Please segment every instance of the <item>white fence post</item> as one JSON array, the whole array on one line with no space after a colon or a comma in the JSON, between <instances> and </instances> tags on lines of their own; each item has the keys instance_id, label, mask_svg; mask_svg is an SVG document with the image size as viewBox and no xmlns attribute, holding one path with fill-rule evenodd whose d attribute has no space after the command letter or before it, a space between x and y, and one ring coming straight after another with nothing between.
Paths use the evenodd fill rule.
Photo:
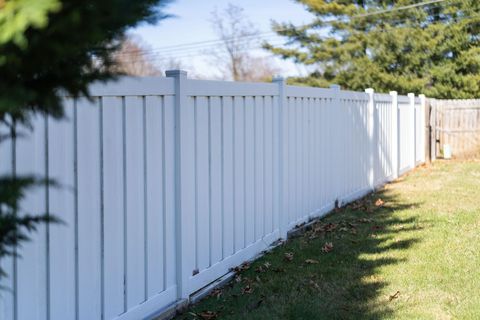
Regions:
<instances>
[{"instance_id":1,"label":"white fence post","mask_svg":"<svg viewBox=\"0 0 480 320\"><path fill-rule=\"evenodd\" d=\"M411 139L410 138L411 147L410 151L412 152L410 159L411 163L411 169L415 168L416 160L416 118L415 101L415 97L414 93L408 93L409 103L410 109L409 107L410 114L411 112L410 121L411 125L409 129L409 132Z\"/></svg>"},{"instance_id":2,"label":"white fence post","mask_svg":"<svg viewBox=\"0 0 480 320\"><path fill-rule=\"evenodd\" d=\"M288 222L286 209L287 207L285 193L286 185L284 182L284 175L285 169L284 164L284 160L287 156L288 149L284 147L285 141L284 137L285 123L284 109L286 104L286 80L282 77L275 77L271 81L278 84L278 98L279 118L279 122L278 126L279 130L278 134L279 140L278 156L277 158L279 171L278 173L279 177L278 181L279 185L279 192L278 196L279 202L279 214L280 236L281 238L286 239L288 230Z\"/></svg>"},{"instance_id":3,"label":"white fence post","mask_svg":"<svg viewBox=\"0 0 480 320\"><path fill-rule=\"evenodd\" d=\"M186 158L188 154L189 143L185 140L185 127L189 124L184 122L184 119L188 119L187 98L186 92L187 72L180 70L170 70L166 72L166 76L174 78L175 94L174 128L175 136L175 157L175 221L176 272L177 288L177 297L180 299L186 299L189 295L188 286L189 270L187 260L192 257L191 248L194 223L193 218L188 219L191 212L187 211L184 206L187 201L191 201L191 199L185 199L185 194L184 189L186 184L191 183L188 179L187 174L183 171L186 167Z\"/></svg>"},{"instance_id":4,"label":"white fence post","mask_svg":"<svg viewBox=\"0 0 480 320\"><path fill-rule=\"evenodd\" d=\"M374 153L377 147L374 138L375 123L374 122L375 117L374 116L374 88L369 88L364 90L369 95L368 110L368 134L370 150L369 163L369 175L368 173L369 188L373 190L375 186L374 185L374 161L375 157Z\"/></svg>"},{"instance_id":5,"label":"white fence post","mask_svg":"<svg viewBox=\"0 0 480 320\"><path fill-rule=\"evenodd\" d=\"M390 94L392 98L392 128L393 133L392 142L392 151L391 158L393 174L393 179L398 179L399 167L399 137L398 102L398 93L395 91L391 91Z\"/></svg>"},{"instance_id":6,"label":"white fence post","mask_svg":"<svg viewBox=\"0 0 480 320\"><path fill-rule=\"evenodd\" d=\"M421 126L420 126L422 130L419 134L421 135L421 140L420 138L421 144L421 159L422 163L424 163L426 159L426 143L425 145L426 139L426 110L426 97L423 93L418 96L420 97L421 105L420 115L421 119Z\"/></svg>"},{"instance_id":7,"label":"white fence post","mask_svg":"<svg viewBox=\"0 0 480 320\"><path fill-rule=\"evenodd\" d=\"M337 206L341 206L341 197L344 195L340 193L341 188L341 184L344 183L340 177L341 170L345 169L343 165L339 161L341 157L339 144L331 144L330 156L337 164L335 168L332 168L332 176L336 178L331 180L332 188L334 191L335 196L335 200L338 200ZM339 119L339 113L341 113L339 100L340 92L340 86L336 84L331 84L330 88L333 94L332 103L333 108L332 109L333 116L335 119ZM340 138L340 131L345 129L332 126L332 133L336 138Z\"/></svg>"}]
</instances>

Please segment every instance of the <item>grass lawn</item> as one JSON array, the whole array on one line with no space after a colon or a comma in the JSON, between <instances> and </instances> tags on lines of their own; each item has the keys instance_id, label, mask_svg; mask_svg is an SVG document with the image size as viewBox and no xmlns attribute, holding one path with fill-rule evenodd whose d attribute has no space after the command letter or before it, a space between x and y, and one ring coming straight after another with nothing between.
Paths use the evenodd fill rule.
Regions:
<instances>
[{"instance_id":1,"label":"grass lawn","mask_svg":"<svg viewBox=\"0 0 480 320\"><path fill-rule=\"evenodd\" d=\"M437 162L433 167L421 168L372 195L332 214L319 222L307 233L284 244L240 271L233 282L222 289L214 291L210 296L181 315L177 319L414 319L480 319L480 162Z\"/></svg>"}]
</instances>

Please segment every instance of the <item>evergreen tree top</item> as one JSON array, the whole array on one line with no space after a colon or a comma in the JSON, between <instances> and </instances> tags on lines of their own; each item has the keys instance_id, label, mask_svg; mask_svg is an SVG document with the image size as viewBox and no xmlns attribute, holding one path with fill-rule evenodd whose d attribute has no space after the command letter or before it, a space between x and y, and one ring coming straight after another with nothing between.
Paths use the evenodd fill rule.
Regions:
<instances>
[{"instance_id":1,"label":"evergreen tree top","mask_svg":"<svg viewBox=\"0 0 480 320\"><path fill-rule=\"evenodd\" d=\"M290 45L275 47L267 44L266 48L285 59L292 59L313 69L309 77L293 79L294 83L323 86L335 83L352 90L362 90L367 87L372 87L381 92L396 90L403 95L409 92L423 93L430 97L447 98L466 98L477 97L480 93L480 52L479 48L480 14L480 2L473 0L441 0L421 2L409 0L392 1L372 0L296 0L315 16L310 24L298 27L287 23L274 23L273 27L278 34L286 37Z\"/></svg>"}]
</instances>

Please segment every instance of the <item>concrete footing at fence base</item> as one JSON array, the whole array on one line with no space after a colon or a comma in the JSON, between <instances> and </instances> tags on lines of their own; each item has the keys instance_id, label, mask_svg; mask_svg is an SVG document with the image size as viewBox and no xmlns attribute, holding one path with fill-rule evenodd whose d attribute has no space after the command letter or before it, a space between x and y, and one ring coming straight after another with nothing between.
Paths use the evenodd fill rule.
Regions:
<instances>
[{"instance_id":1,"label":"concrete footing at fence base","mask_svg":"<svg viewBox=\"0 0 480 320\"><path fill-rule=\"evenodd\" d=\"M186 311L188 307L200 301L211 293L215 289L224 287L229 284L234 277L236 272L232 270L203 288L190 295L189 299L182 299L165 308L158 313L147 318L153 320L170 320ZM335 208L341 208L357 200L367 196L377 191L387 184L394 181L386 181L372 189L364 189L336 201L336 202L324 207L318 212L316 216L311 217L308 221L297 225L287 233L287 240L295 238L300 236L312 228L314 224L329 215L335 212ZM281 239L273 243L265 250L246 262L252 262L260 258L274 249L285 243L285 240Z\"/></svg>"}]
</instances>

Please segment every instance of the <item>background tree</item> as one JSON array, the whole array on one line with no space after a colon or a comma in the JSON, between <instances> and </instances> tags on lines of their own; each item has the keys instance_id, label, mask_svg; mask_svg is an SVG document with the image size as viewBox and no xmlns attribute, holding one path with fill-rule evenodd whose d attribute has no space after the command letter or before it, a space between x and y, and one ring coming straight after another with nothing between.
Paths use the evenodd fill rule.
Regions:
<instances>
[{"instance_id":1,"label":"background tree","mask_svg":"<svg viewBox=\"0 0 480 320\"><path fill-rule=\"evenodd\" d=\"M32 115L37 114L60 118L64 115L60 92L75 96L89 96L88 85L94 81L104 81L115 78L121 73L114 68L115 62L113 53L117 50L126 30L144 21L152 23L166 17L161 11L168 1L156 0L138 0L134 1L112 0L0 0L0 132L5 132L0 138L0 142L6 139L16 139L16 129L20 126L29 126ZM22 212L19 203L29 189L49 182L42 177L19 177L11 176L0 177L0 259L8 255L15 254L14 247L28 238L28 233L33 230L38 223L54 221L53 217L44 213Z\"/></svg>"},{"instance_id":2,"label":"background tree","mask_svg":"<svg viewBox=\"0 0 480 320\"><path fill-rule=\"evenodd\" d=\"M251 51L258 39L259 33L255 27L248 19L244 13L244 8L230 4L224 10L220 11L216 10L212 12L212 16L211 21L212 27L221 41L221 48L212 50L212 54L215 58L215 65L219 67L222 78L237 81L267 81L280 70L268 59L264 57L256 57L251 54Z\"/></svg>"},{"instance_id":3,"label":"background tree","mask_svg":"<svg viewBox=\"0 0 480 320\"><path fill-rule=\"evenodd\" d=\"M188 70L189 78L194 78L198 77L193 69L193 68L185 66L181 61L172 57L162 57L160 53L155 53L149 46L143 43L142 39L138 36L126 35L120 44L117 50L114 54L115 65L113 67L116 72L131 76L160 76L164 75L166 70L180 69L184 70Z\"/></svg>"},{"instance_id":4,"label":"background tree","mask_svg":"<svg viewBox=\"0 0 480 320\"><path fill-rule=\"evenodd\" d=\"M132 36L126 36L124 40L120 43L119 49L115 52L114 57L116 63L115 70L124 74L132 76L157 76L162 74L161 70L152 62L152 55L149 53L150 49L141 43L140 39Z\"/></svg>"},{"instance_id":5,"label":"background tree","mask_svg":"<svg viewBox=\"0 0 480 320\"><path fill-rule=\"evenodd\" d=\"M296 0L315 16L314 21L307 25L298 27L287 23L274 23L273 28L281 35L287 37L292 46L276 47L267 44L265 47L280 56L314 68L309 77L293 79L296 83L320 86L336 83L346 88L354 90L362 90L367 87L372 87L379 91L396 90L403 94L409 92L424 93L431 97L446 98L466 98L477 97L480 93L480 50L479 46L480 18L480 2L473 0L441 0L422 3L411 0L371 0Z\"/></svg>"}]
</instances>

